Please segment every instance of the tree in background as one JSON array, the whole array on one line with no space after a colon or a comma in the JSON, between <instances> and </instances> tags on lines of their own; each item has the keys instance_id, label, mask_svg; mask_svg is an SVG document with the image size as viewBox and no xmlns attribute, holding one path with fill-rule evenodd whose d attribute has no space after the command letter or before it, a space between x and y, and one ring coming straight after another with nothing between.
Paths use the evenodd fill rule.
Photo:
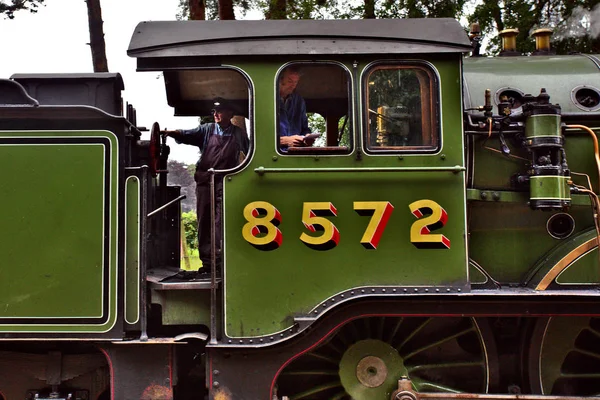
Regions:
<instances>
[{"instance_id":1,"label":"tree in background","mask_svg":"<svg viewBox=\"0 0 600 400\"><path fill-rule=\"evenodd\" d=\"M195 184L194 180L195 166L192 164L188 165L174 160L169 160L167 165L169 186L181 186L181 194L187 196L181 203L182 211L185 212L195 210L196 206Z\"/></svg>"},{"instance_id":2,"label":"tree in background","mask_svg":"<svg viewBox=\"0 0 600 400\"><path fill-rule=\"evenodd\" d=\"M183 226L184 230L186 244L188 249L193 250L197 249L198 245L197 217L196 213L192 211L187 212L183 212L181 218L181 222Z\"/></svg>"},{"instance_id":3,"label":"tree in background","mask_svg":"<svg viewBox=\"0 0 600 400\"><path fill-rule=\"evenodd\" d=\"M86 0L88 12L88 17L90 36L90 47L92 56L93 72L108 72L108 67L106 53L101 9L100 0Z\"/></svg>"},{"instance_id":4,"label":"tree in background","mask_svg":"<svg viewBox=\"0 0 600 400\"><path fill-rule=\"evenodd\" d=\"M179 20L213 20L217 19L224 20L235 20L235 10L244 15L249 9L249 0L179 0L178 11L176 17Z\"/></svg>"},{"instance_id":5,"label":"tree in background","mask_svg":"<svg viewBox=\"0 0 600 400\"><path fill-rule=\"evenodd\" d=\"M530 37L531 32L536 28L547 27L556 31L552 45L558 54L565 54L569 52L596 52L600 50L597 35L598 31L593 32L596 15L599 11L596 6L600 3L600 0L478 0L475 9L468 17L470 22L479 22L483 34L488 36L507 28L516 28L520 31L517 40L517 48L520 52L529 53L535 49L535 43ZM500 49L500 38L497 36L490 40L488 50L489 54L497 54Z\"/></svg>"},{"instance_id":6,"label":"tree in background","mask_svg":"<svg viewBox=\"0 0 600 400\"><path fill-rule=\"evenodd\" d=\"M14 19L14 13L21 10L25 10L35 14L38 10L38 7L44 3L44 0L0 0L0 15L4 15L8 19Z\"/></svg>"}]
</instances>

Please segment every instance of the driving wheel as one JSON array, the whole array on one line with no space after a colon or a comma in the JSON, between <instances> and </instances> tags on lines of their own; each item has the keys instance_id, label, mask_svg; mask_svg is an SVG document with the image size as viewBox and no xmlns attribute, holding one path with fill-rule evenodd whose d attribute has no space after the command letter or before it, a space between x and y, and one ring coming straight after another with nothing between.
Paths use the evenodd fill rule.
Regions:
<instances>
[{"instance_id":1,"label":"driving wheel","mask_svg":"<svg viewBox=\"0 0 600 400\"><path fill-rule=\"evenodd\" d=\"M402 377L409 377L414 389L420 392L475 393L486 393L493 384L490 380L496 379L497 359L494 346L486 343L489 332L484 323L473 318L370 317L351 321L338 330L326 343L295 360L286 367L278 378L278 394L294 400L307 399L326 399L387 400L398 387L398 380Z\"/></svg>"},{"instance_id":2,"label":"driving wheel","mask_svg":"<svg viewBox=\"0 0 600 400\"><path fill-rule=\"evenodd\" d=\"M600 396L600 318L594 317L552 317L539 319L535 325L529 346L528 368L530 385L533 393L548 395L577 396Z\"/></svg>"}]
</instances>

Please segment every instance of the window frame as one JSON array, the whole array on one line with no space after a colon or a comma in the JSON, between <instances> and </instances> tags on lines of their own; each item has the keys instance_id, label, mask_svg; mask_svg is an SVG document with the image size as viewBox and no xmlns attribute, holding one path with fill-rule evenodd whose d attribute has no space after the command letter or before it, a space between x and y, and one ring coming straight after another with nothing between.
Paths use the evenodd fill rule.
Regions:
<instances>
[{"instance_id":1,"label":"window frame","mask_svg":"<svg viewBox=\"0 0 600 400\"><path fill-rule=\"evenodd\" d=\"M256 148L255 125L255 90L254 83L247 71L237 66L225 64L221 65L185 68L176 68L169 71L178 75L181 72L191 71L196 72L212 71L217 70L222 70L234 72L240 75L246 83L246 87L248 95L247 109L248 115L248 122L246 132L249 142L248 152L242 162L235 167L225 170L218 170L218 172L226 174L235 173L245 168L250 162L254 155ZM186 117L196 117L200 120L206 117L211 117L211 115L195 115L186 115ZM183 84L178 79L178 85ZM171 107L175 108L175 106L168 103ZM186 100L180 99L181 103ZM184 115L175 115L181 117Z\"/></svg>"},{"instance_id":2,"label":"window frame","mask_svg":"<svg viewBox=\"0 0 600 400\"><path fill-rule=\"evenodd\" d=\"M366 154L380 155L391 154L416 155L432 155L440 153L443 147L443 140L441 118L441 89L439 72L432 63L422 60L378 60L367 65L363 70L361 76L361 88L362 94L361 99L362 103L361 108L362 125L363 131L361 137L363 148ZM394 67L401 67L395 69L417 69L425 72L430 78L429 82L430 84L428 107L430 108L428 125L429 124L431 131L430 137L435 146L390 146L379 149L370 145L369 116L369 88L368 81L372 73L378 70L391 69ZM421 125L425 122L422 116ZM423 110L423 101L420 106Z\"/></svg>"},{"instance_id":3,"label":"window frame","mask_svg":"<svg viewBox=\"0 0 600 400\"><path fill-rule=\"evenodd\" d=\"M274 95L275 147L277 154L284 156L309 156L314 157L315 155L338 156L348 156L354 153L356 148L355 137L355 130L358 125L355 121L355 110L357 106L354 99L354 93L355 87L354 78L351 70L343 62L332 60L294 60L282 64L276 72L274 80ZM316 66L321 66L326 65L335 66L341 69L346 77L348 112L347 110L348 122L348 130L349 146L301 147L296 147L291 151L283 151L279 143L280 139L280 121L278 109L279 105L279 80L284 70L289 67L296 67L301 70L306 66ZM321 114L317 111L307 111L307 115L310 112L315 112Z\"/></svg>"}]
</instances>

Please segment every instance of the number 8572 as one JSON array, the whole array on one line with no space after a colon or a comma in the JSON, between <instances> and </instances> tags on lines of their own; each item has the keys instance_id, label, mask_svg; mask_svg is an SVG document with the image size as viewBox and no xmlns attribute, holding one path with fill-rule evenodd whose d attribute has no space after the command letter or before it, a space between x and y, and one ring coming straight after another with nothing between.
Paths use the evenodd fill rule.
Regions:
<instances>
[{"instance_id":1,"label":"number 8572","mask_svg":"<svg viewBox=\"0 0 600 400\"><path fill-rule=\"evenodd\" d=\"M263 201L254 201L245 206L243 213L247 222L242 229L243 238L255 248L265 251L275 250L281 246L283 241L283 235L278 227L282 219L281 213L271 203ZM448 214L438 203L432 200L424 199L413 202L409 206L410 211L417 219L410 228L410 242L418 248L439 249L450 249L450 240L442 234L433 234L432 232L443 227L447 223ZM317 235L310 235L303 232L299 238L306 246L316 250L328 250L337 246L340 239L340 233L336 226L326 217L337 217L337 210L331 202L303 202L302 221L307 230ZM376 250L378 246L394 207L390 202L384 201L353 202L353 209L361 216L371 216L370 220L360 242L366 249Z\"/></svg>"}]
</instances>

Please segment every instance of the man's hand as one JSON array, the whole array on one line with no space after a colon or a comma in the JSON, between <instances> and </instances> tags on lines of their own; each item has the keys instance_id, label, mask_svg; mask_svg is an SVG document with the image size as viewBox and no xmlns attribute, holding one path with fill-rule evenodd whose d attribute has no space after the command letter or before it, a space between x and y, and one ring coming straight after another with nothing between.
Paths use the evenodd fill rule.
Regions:
<instances>
[{"instance_id":1,"label":"man's hand","mask_svg":"<svg viewBox=\"0 0 600 400\"><path fill-rule=\"evenodd\" d=\"M298 135L295 135L291 136L282 136L280 139L280 145L283 147L298 147L305 146L304 137L305 136Z\"/></svg>"},{"instance_id":2,"label":"man's hand","mask_svg":"<svg viewBox=\"0 0 600 400\"><path fill-rule=\"evenodd\" d=\"M164 136L169 136L174 137L178 136L179 132L175 130L164 130L160 133Z\"/></svg>"}]
</instances>

